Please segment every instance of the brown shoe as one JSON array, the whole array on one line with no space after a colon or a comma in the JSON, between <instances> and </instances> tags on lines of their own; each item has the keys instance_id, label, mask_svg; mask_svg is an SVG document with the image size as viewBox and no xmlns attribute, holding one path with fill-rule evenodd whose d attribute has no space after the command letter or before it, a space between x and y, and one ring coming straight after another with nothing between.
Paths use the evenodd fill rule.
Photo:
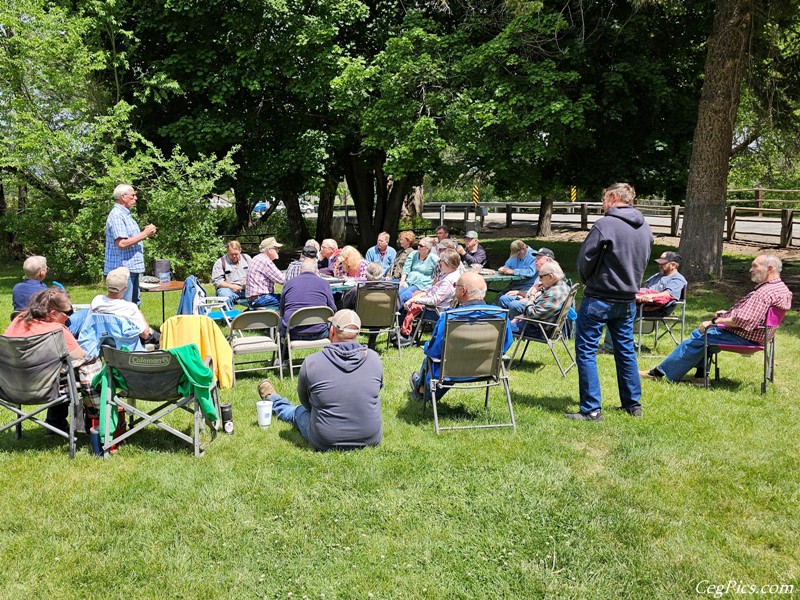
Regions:
<instances>
[{"instance_id":1,"label":"brown shoe","mask_svg":"<svg viewBox=\"0 0 800 600\"><path fill-rule=\"evenodd\" d=\"M265 399L277 393L272 383L268 379L264 379L259 383L258 388L258 395L263 399Z\"/></svg>"},{"instance_id":2,"label":"brown shoe","mask_svg":"<svg viewBox=\"0 0 800 600\"><path fill-rule=\"evenodd\" d=\"M649 370L639 370L639 374L641 378L650 379L660 379L664 377L660 372L655 369Z\"/></svg>"}]
</instances>

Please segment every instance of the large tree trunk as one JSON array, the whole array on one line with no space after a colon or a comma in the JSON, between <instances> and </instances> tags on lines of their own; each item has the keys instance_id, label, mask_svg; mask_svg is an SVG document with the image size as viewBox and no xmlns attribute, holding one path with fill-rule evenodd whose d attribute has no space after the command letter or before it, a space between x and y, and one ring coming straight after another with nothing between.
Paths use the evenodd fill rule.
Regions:
<instances>
[{"instance_id":1,"label":"large tree trunk","mask_svg":"<svg viewBox=\"0 0 800 600\"><path fill-rule=\"evenodd\" d=\"M281 195L281 200L285 207L287 219L292 233L292 243L295 247L302 248L305 242L309 239L310 235L304 216L299 207L299 199L297 193L287 192Z\"/></svg>"},{"instance_id":2,"label":"large tree trunk","mask_svg":"<svg viewBox=\"0 0 800 600\"><path fill-rule=\"evenodd\" d=\"M332 237L332 228L334 204L335 204L338 181L332 179L326 181L321 188L319 192L319 204L317 212L317 216L316 239L320 242L325 239Z\"/></svg>"},{"instance_id":3,"label":"large tree trunk","mask_svg":"<svg viewBox=\"0 0 800 600\"><path fill-rule=\"evenodd\" d=\"M359 249L362 253L375 244L378 233L385 231L390 234L392 244L396 238L400 216L404 200L412 186L421 183L422 177L419 173L396 179L386 176L382 169L385 156L377 155L366 161L355 155L349 155L344 158L345 176L355 206L359 232Z\"/></svg>"},{"instance_id":4,"label":"large tree trunk","mask_svg":"<svg viewBox=\"0 0 800 600\"><path fill-rule=\"evenodd\" d=\"M722 274L722 253L727 181L733 136L740 96L740 90L752 25L754 5L752 0L717 0L713 27L707 42L707 52L704 73L704 82L700 99L687 185L685 216L679 251L683 257L682 272L691 280L702 280L712 277L720 278Z\"/></svg>"},{"instance_id":5,"label":"large tree trunk","mask_svg":"<svg viewBox=\"0 0 800 600\"><path fill-rule=\"evenodd\" d=\"M540 201L540 206L537 224L536 237L540 238L550 236L552 232L551 224L554 199L551 195L543 194Z\"/></svg>"},{"instance_id":6,"label":"large tree trunk","mask_svg":"<svg viewBox=\"0 0 800 600\"><path fill-rule=\"evenodd\" d=\"M422 208L424 201L424 189L422 185L414 186L404 200L403 210L401 212L401 217L406 216L413 217L417 215L422 215Z\"/></svg>"},{"instance_id":7,"label":"large tree trunk","mask_svg":"<svg viewBox=\"0 0 800 600\"><path fill-rule=\"evenodd\" d=\"M359 247L362 254L370 245L374 245L376 233L372 220L375 201L375 176L372 168L358 156L348 155L344 159L345 178L354 203L360 239ZM373 240L372 244L368 240Z\"/></svg>"}]
</instances>

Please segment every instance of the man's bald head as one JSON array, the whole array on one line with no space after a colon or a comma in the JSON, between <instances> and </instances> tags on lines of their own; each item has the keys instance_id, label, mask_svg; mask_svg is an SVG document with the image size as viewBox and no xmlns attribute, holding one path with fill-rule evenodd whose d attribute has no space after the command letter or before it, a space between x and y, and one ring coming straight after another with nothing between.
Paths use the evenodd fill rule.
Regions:
<instances>
[{"instance_id":1,"label":"man's bald head","mask_svg":"<svg viewBox=\"0 0 800 600\"><path fill-rule=\"evenodd\" d=\"M462 302L472 300L483 300L487 291L487 286L486 282L480 274L475 272L465 272L459 279L457 285L463 294L459 301Z\"/></svg>"}]
</instances>

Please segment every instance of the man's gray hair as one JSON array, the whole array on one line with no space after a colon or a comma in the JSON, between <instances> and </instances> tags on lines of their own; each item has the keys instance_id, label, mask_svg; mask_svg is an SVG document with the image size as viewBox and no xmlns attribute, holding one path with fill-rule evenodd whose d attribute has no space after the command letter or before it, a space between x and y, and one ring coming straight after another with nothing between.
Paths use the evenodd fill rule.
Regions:
<instances>
[{"instance_id":1,"label":"man's gray hair","mask_svg":"<svg viewBox=\"0 0 800 600\"><path fill-rule=\"evenodd\" d=\"M766 254L764 257L764 263L766 267L773 267L773 271L776 273L780 273L782 270L782 263L781 259L774 255Z\"/></svg>"},{"instance_id":2,"label":"man's gray hair","mask_svg":"<svg viewBox=\"0 0 800 600\"><path fill-rule=\"evenodd\" d=\"M335 326L331 325L331 329L336 337L338 341L348 341L356 339L360 334L359 330L343 329L336 328Z\"/></svg>"},{"instance_id":3,"label":"man's gray hair","mask_svg":"<svg viewBox=\"0 0 800 600\"><path fill-rule=\"evenodd\" d=\"M633 204L636 197L635 189L629 183L615 183L603 190L603 196L612 193L616 195L620 201L631 206Z\"/></svg>"},{"instance_id":4,"label":"man's gray hair","mask_svg":"<svg viewBox=\"0 0 800 600\"><path fill-rule=\"evenodd\" d=\"M316 248L317 252L321 251L320 250L320 245L314 238L307 240L304 245L305 246L312 246Z\"/></svg>"},{"instance_id":5,"label":"man's gray hair","mask_svg":"<svg viewBox=\"0 0 800 600\"><path fill-rule=\"evenodd\" d=\"M370 262L367 266L365 272L366 279L369 281L373 281L380 280L383 276L383 267L380 263L374 262Z\"/></svg>"},{"instance_id":6,"label":"man's gray hair","mask_svg":"<svg viewBox=\"0 0 800 600\"><path fill-rule=\"evenodd\" d=\"M129 184L120 184L115 187L113 194L113 198L115 202L118 202L124 195L129 193L133 190L133 186Z\"/></svg>"},{"instance_id":7,"label":"man's gray hair","mask_svg":"<svg viewBox=\"0 0 800 600\"><path fill-rule=\"evenodd\" d=\"M23 264L23 271L27 279L32 279L43 269L47 268L47 262L45 257L36 255L27 258Z\"/></svg>"},{"instance_id":8,"label":"man's gray hair","mask_svg":"<svg viewBox=\"0 0 800 600\"><path fill-rule=\"evenodd\" d=\"M553 275L556 281L560 281L564 279L565 275L562 268L560 267L559 263L553 260L551 260L543 265L539 271L540 276L549 274Z\"/></svg>"},{"instance_id":9,"label":"man's gray hair","mask_svg":"<svg viewBox=\"0 0 800 600\"><path fill-rule=\"evenodd\" d=\"M299 269L300 273L308 272L317 273L318 269L317 261L314 259L304 259L301 264Z\"/></svg>"},{"instance_id":10,"label":"man's gray hair","mask_svg":"<svg viewBox=\"0 0 800 600\"><path fill-rule=\"evenodd\" d=\"M333 250L337 250L338 248L338 243L333 239L328 238L323 240L321 245L325 245L326 246Z\"/></svg>"}]
</instances>

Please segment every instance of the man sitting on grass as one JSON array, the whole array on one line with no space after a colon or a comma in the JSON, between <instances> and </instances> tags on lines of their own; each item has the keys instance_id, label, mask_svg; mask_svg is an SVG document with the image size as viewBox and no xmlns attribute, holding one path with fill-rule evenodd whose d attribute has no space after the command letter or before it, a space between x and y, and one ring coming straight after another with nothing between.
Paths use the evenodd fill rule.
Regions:
<instances>
[{"instance_id":1,"label":"man sitting on grass","mask_svg":"<svg viewBox=\"0 0 800 600\"><path fill-rule=\"evenodd\" d=\"M478 320L487 316L494 316L500 311L498 307L486 304L484 299L487 289L486 281L477 272L466 272L460 276L456 285L456 298L459 308L470 307L473 311L468 318ZM428 373L428 360L424 358L420 370L413 372L410 378L411 393L414 400L420 400L430 395L429 385L431 377L438 378L440 374L440 366L438 362L433 362L432 373ZM439 318L435 325L431 339L424 345L424 354L428 357L441 360L444 341L445 327L449 311L445 311ZM507 351L512 342L512 335L510 325L506 329L506 337L503 347L503 352ZM437 401L446 393L447 388L439 388L437 392Z\"/></svg>"},{"instance_id":2,"label":"man sitting on grass","mask_svg":"<svg viewBox=\"0 0 800 600\"><path fill-rule=\"evenodd\" d=\"M757 286L740 300L729 311L718 310L713 318L704 322L686 339L658 366L648 371L639 371L642 378L657 379L664 377L671 382L678 382L693 368L697 369L694 379L705 378L707 365L703 365L704 353L704 333L708 330L707 338L710 351L715 344L760 345L765 344L765 332L763 326L768 310L773 307L785 310L791 309L792 293L780 278L783 263L775 255L760 255L753 261L750 269L751 279Z\"/></svg>"},{"instance_id":3,"label":"man sitting on grass","mask_svg":"<svg viewBox=\"0 0 800 600\"><path fill-rule=\"evenodd\" d=\"M382 438L381 404L379 394L383 386L383 367L378 354L356 342L362 322L354 310L339 310L331 319L329 336L331 343L321 351L305 358L300 370L297 391L301 405L293 405L285 398L278 395L269 380L263 380L258 387L259 397L273 402L273 412L280 419L294 425L300 433L316 450L347 449L378 445Z\"/></svg>"}]
</instances>

